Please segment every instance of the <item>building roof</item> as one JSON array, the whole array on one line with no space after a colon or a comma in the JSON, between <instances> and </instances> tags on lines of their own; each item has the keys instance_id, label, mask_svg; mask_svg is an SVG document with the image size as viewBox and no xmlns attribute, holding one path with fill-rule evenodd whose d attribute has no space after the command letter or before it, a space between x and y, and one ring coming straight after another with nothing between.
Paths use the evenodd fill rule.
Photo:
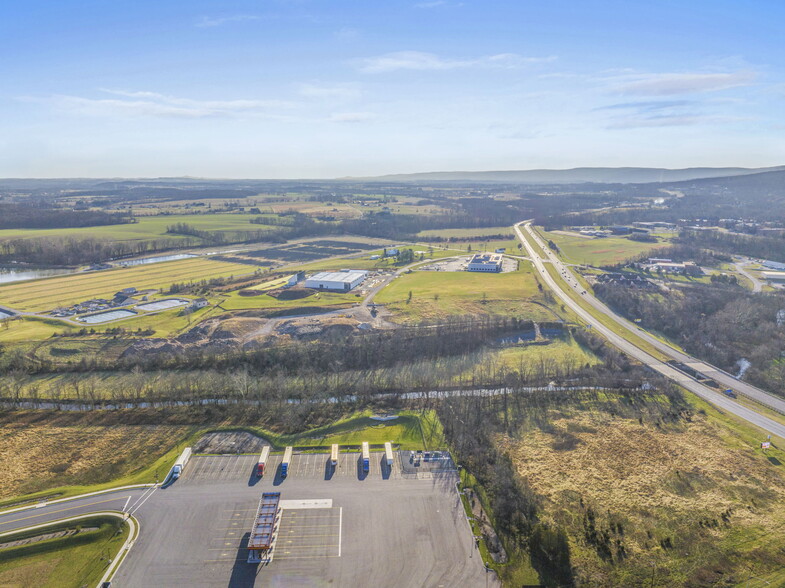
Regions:
<instances>
[{"instance_id":1,"label":"building roof","mask_svg":"<svg viewBox=\"0 0 785 588\"><path fill-rule=\"evenodd\" d=\"M348 270L350 271L330 272L320 272L307 279L310 281L321 281L344 282L352 282L360 278L364 278L368 271L360 270Z\"/></svg>"},{"instance_id":2,"label":"building roof","mask_svg":"<svg viewBox=\"0 0 785 588\"><path fill-rule=\"evenodd\" d=\"M502 262L502 255L498 254L480 253L476 253L472 258L469 263L488 263L492 264L494 263L498 264Z\"/></svg>"}]
</instances>

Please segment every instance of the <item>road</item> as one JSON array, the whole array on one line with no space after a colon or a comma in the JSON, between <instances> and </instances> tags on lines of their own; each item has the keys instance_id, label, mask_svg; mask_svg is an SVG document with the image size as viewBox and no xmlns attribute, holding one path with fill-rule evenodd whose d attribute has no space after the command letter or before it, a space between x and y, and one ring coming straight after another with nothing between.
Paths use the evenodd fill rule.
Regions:
<instances>
[{"instance_id":1,"label":"road","mask_svg":"<svg viewBox=\"0 0 785 588\"><path fill-rule=\"evenodd\" d=\"M20 510L4 511L0 516L0 534L20 529L76 516L88 514L100 511L109 511L126 512L133 515L158 489L154 488L142 487L135 487L115 490L74 499L57 500L32 507L26 507Z\"/></svg>"},{"instance_id":2,"label":"road","mask_svg":"<svg viewBox=\"0 0 785 588\"><path fill-rule=\"evenodd\" d=\"M761 292L764 285L762 281L745 269L752 262L748 258L736 257L733 266L740 274L749 279L753 287L753 292Z\"/></svg>"},{"instance_id":3,"label":"road","mask_svg":"<svg viewBox=\"0 0 785 588\"><path fill-rule=\"evenodd\" d=\"M560 300L584 321L622 351L723 410L733 414L785 440L785 425L763 415L743 405L715 390L701 384L640 348L635 344L604 325L568 294L546 269L545 263L551 263L562 277L560 281L567 284L588 304L637 337L645 341L667 356L682 362L712 378L726 388L730 388L778 411L785 413L785 401L741 381L711 365L705 363L675 349L652 336L617 314L585 290L572 273L547 246L533 230L528 220L514 226L515 231L522 242L534 264L538 274ZM539 245L545 256L541 255L522 234L521 225L533 241Z\"/></svg>"}]
</instances>

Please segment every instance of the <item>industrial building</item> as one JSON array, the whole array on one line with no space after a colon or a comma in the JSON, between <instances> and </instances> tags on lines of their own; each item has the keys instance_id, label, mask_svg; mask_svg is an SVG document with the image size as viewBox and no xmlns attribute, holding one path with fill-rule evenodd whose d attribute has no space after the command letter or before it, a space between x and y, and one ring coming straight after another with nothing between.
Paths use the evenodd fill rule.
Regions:
<instances>
[{"instance_id":1,"label":"industrial building","mask_svg":"<svg viewBox=\"0 0 785 588\"><path fill-rule=\"evenodd\" d=\"M305 283L305 287L321 290L348 292L364 281L368 272L361 270L343 270L339 272L320 272L306 279Z\"/></svg>"},{"instance_id":2,"label":"industrial building","mask_svg":"<svg viewBox=\"0 0 785 588\"><path fill-rule=\"evenodd\" d=\"M781 271L785 270L785 263L776 262L776 261L764 260L762 264L765 268L773 270Z\"/></svg>"},{"instance_id":3,"label":"industrial building","mask_svg":"<svg viewBox=\"0 0 785 588\"><path fill-rule=\"evenodd\" d=\"M771 282L785 283L785 271L764 271L760 273L764 279Z\"/></svg>"},{"instance_id":4,"label":"industrial building","mask_svg":"<svg viewBox=\"0 0 785 588\"><path fill-rule=\"evenodd\" d=\"M474 255L468 264L467 269L468 271L481 272L501 272L502 268L502 262L503 258L501 254L479 253Z\"/></svg>"}]
</instances>

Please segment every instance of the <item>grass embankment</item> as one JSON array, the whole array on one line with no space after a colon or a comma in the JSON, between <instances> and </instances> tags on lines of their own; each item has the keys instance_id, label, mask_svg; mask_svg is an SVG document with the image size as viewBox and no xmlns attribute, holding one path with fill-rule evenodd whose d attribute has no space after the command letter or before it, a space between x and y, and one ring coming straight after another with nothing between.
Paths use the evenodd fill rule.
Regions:
<instances>
[{"instance_id":1,"label":"grass embankment","mask_svg":"<svg viewBox=\"0 0 785 588\"><path fill-rule=\"evenodd\" d=\"M4 588L24 588L33 586L47 588L95 586L103 576L110 560L115 558L127 538L129 531L128 525L110 517L92 517L70 523L55 525L39 530L7 536L0 538L2 543L47 533L93 527L97 529L62 537L43 540L21 546L0 549L0 585Z\"/></svg>"},{"instance_id":2,"label":"grass embankment","mask_svg":"<svg viewBox=\"0 0 785 588\"><path fill-rule=\"evenodd\" d=\"M566 262L597 266L613 265L638 256L645 253L653 255L662 255L670 246L670 238L660 237L658 243L648 243L636 241L621 237L594 238L590 239L551 232L537 229L545 241L552 240L559 248L562 257Z\"/></svg>"},{"instance_id":3,"label":"grass embankment","mask_svg":"<svg viewBox=\"0 0 785 588\"><path fill-rule=\"evenodd\" d=\"M226 310L236 310L259 309L281 310L301 308L335 306L339 308L343 306L350 306L358 303L360 298L355 296L355 292L344 293L336 292L321 292L314 290L308 290L302 298L288 299L281 299L262 293L252 296L245 296L236 291L222 296L220 307Z\"/></svg>"},{"instance_id":4,"label":"grass embankment","mask_svg":"<svg viewBox=\"0 0 785 588\"><path fill-rule=\"evenodd\" d=\"M529 262L521 262L520 269L513 272L501 273L416 271L396 278L374 298L376 303L383 304L401 320L408 323L435 322L450 316L493 315L514 316L546 321L557 320L559 315L547 308L544 296L538 289L536 280Z\"/></svg>"},{"instance_id":5,"label":"grass embankment","mask_svg":"<svg viewBox=\"0 0 785 588\"><path fill-rule=\"evenodd\" d=\"M243 264L228 263L205 257L199 257L152 264L55 277L9 284L0 286L0 303L21 311L43 311L72 304L94 298L112 298L114 294L122 288L133 287L141 290L166 288L174 283L191 282L214 278L252 274L255 266Z\"/></svg>"}]
</instances>

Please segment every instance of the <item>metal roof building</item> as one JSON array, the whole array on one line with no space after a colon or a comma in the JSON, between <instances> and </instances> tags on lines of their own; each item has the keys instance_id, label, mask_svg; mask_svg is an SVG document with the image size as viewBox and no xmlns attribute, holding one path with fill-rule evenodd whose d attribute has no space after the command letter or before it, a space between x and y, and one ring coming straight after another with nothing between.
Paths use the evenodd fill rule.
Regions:
<instances>
[{"instance_id":1,"label":"metal roof building","mask_svg":"<svg viewBox=\"0 0 785 588\"><path fill-rule=\"evenodd\" d=\"M498 254L492 254L484 253L482 254L475 254L469 262L467 267L468 271L479 272L500 272L502 269L502 255Z\"/></svg>"},{"instance_id":2,"label":"metal roof building","mask_svg":"<svg viewBox=\"0 0 785 588\"><path fill-rule=\"evenodd\" d=\"M348 292L361 283L365 278L368 272L361 270L346 270L338 272L320 272L306 279L305 283L305 287L321 290L326 290Z\"/></svg>"}]
</instances>

